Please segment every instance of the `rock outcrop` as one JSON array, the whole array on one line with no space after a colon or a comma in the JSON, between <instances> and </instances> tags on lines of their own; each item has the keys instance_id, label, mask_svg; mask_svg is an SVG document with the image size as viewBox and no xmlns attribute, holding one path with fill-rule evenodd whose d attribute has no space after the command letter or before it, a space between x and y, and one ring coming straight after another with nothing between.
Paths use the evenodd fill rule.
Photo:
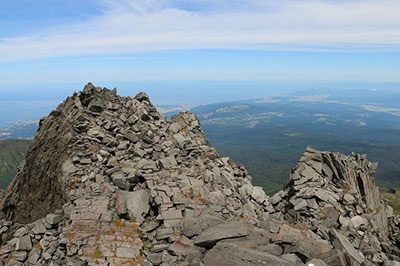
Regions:
<instances>
[{"instance_id":1,"label":"rock outcrop","mask_svg":"<svg viewBox=\"0 0 400 266\"><path fill-rule=\"evenodd\" d=\"M372 178L376 166L359 155L347 156L308 149L293 171L288 183L282 191L269 198L260 187L253 186L245 168L226 157L222 157L211 147L194 114L188 112L180 113L168 120L156 110L144 92L133 98L117 96L116 91L87 84L83 90L69 97L45 118L40 120L40 126L26 158L2 201L0 264L13 265L261 265L303 265L308 262L321 265L395 265L399 259L399 219L382 200Z\"/></svg>"},{"instance_id":2,"label":"rock outcrop","mask_svg":"<svg viewBox=\"0 0 400 266\"><path fill-rule=\"evenodd\" d=\"M376 170L378 164L369 162L364 155L353 154L349 156L337 153L321 152L309 147L306 151L294 169L284 189L273 196L270 200L276 211L270 215L276 219L285 221L292 226L315 232L322 240L327 241L336 249L343 253L353 264L359 265L366 260L378 264L391 259L399 260L398 232L399 228L394 221L393 211L391 207L386 205L376 186L372 175Z\"/></svg>"}]
</instances>

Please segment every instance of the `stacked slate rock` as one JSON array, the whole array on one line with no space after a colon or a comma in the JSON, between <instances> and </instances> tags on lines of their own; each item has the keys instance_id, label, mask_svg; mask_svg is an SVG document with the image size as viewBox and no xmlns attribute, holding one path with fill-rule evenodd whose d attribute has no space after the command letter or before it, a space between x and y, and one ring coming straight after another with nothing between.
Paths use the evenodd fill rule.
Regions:
<instances>
[{"instance_id":1,"label":"stacked slate rock","mask_svg":"<svg viewBox=\"0 0 400 266\"><path fill-rule=\"evenodd\" d=\"M284 221L293 227L300 228L304 231L313 232L313 237L330 245L329 249L335 249L335 262L331 261L331 265L340 265L338 257L343 257L353 265L360 265L366 260L379 266L392 260L400 261L399 230L398 216L393 216L393 209L385 204L374 182L372 175L376 170L378 164L369 162L364 155L353 154L349 156L337 153L321 152L309 147L293 170L289 180L284 189L269 199L276 211L269 216L275 219ZM307 257L308 255L301 250L305 247L294 244L296 253Z\"/></svg>"},{"instance_id":2,"label":"stacked slate rock","mask_svg":"<svg viewBox=\"0 0 400 266\"><path fill-rule=\"evenodd\" d=\"M271 198L267 197L261 187L253 186L245 168L228 158L223 158L211 147L194 114L187 112L178 114L168 120L156 110L145 93L140 93L134 98L117 96L116 90L96 87L89 83L83 90L69 97L45 118L40 120L40 127L27 154L26 162L21 166L2 202L0 265L213 265L277 265L290 266L311 263L315 265L396 265L399 258L399 220L382 201L371 175L376 167L360 155L348 156L319 152L309 148L296 167L283 191Z\"/></svg>"},{"instance_id":3,"label":"stacked slate rock","mask_svg":"<svg viewBox=\"0 0 400 266\"><path fill-rule=\"evenodd\" d=\"M50 260L52 261L54 265L62 265L65 255L65 246L61 245L59 236L63 223L63 218L61 210L54 213L48 214L47 216L38 220L33 223L23 225L2 219L0 222L1 223L0 232L2 235L0 242L2 247L0 250L0 255L2 258L0 265L6 264L7 265L23 265L22 261L26 265L47 265Z\"/></svg>"},{"instance_id":4,"label":"stacked slate rock","mask_svg":"<svg viewBox=\"0 0 400 266\"><path fill-rule=\"evenodd\" d=\"M49 213L61 213L63 218L58 228L49 228L57 231L58 246L55 253L48 255L43 245L37 244L39 252L35 249L25 250L26 256L15 257L17 235L8 227L4 227L4 233L11 238L0 252L2 261L28 264L32 251L40 257L32 265L41 265L65 263L72 264L82 263L112 265L131 263L147 265L174 265L179 262L194 265L201 261L205 251L220 239L239 237L247 234L247 223L256 224L264 214L273 209L262 189L251 185L251 179L242 165L236 164L228 158L221 158L214 149L209 147L209 143L193 113L181 113L168 120L155 109L144 92L134 98L117 96L115 90L102 89L89 84L83 90L69 97L45 118L41 119L39 129L27 154L26 162L20 169L2 203L2 209L7 220L26 225L28 229ZM228 225L226 235L201 235L207 228L229 221L241 221ZM33 247L32 239L40 240L36 234L27 230ZM234 233L238 226L243 233Z\"/></svg>"}]
</instances>

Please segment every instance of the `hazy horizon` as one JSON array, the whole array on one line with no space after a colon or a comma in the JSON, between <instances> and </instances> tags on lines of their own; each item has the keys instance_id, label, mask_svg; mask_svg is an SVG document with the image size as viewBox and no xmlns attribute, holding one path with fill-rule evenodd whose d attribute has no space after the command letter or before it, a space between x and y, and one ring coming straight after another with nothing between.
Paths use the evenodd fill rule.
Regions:
<instances>
[{"instance_id":1,"label":"hazy horizon","mask_svg":"<svg viewBox=\"0 0 400 266\"><path fill-rule=\"evenodd\" d=\"M298 93L314 89L346 91L359 93L365 91L374 91L379 94L400 94L400 83L385 82L312 81L276 81L272 82L228 81L138 81L134 82L92 82L97 86L106 87L110 89L117 88L117 92L122 96L133 96L142 91L147 92L154 105L191 105L195 106L234 101L247 100ZM72 83L54 84L50 83L45 85L39 84L31 84L26 88L22 88L16 85L12 86L8 89L0 88L2 95L0 99L0 111L3 115L0 119L0 127L9 126L18 121L36 119L46 115L67 97L72 95L74 91L82 90L86 83Z\"/></svg>"},{"instance_id":2,"label":"hazy horizon","mask_svg":"<svg viewBox=\"0 0 400 266\"><path fill-rule=\"evenodd\" d=\"M146 90L154 104L181 104L198 105L229 101L259 98L317 88L340 89L371 89L400 91L400 17L398 13L400 2L395 0L340 1L299 0L278 1L240 0L228 1L168 0L164 1L144 0L72 0L68 1L30 0L2 0L0 5L0 103L5 113L2 120L20 115L22 119L42 113L37 109L55 106L75 91L81 90L87 82L93 82L97 86L117 87L120 95L131 96Z\"/></svg>"}]
</instances>

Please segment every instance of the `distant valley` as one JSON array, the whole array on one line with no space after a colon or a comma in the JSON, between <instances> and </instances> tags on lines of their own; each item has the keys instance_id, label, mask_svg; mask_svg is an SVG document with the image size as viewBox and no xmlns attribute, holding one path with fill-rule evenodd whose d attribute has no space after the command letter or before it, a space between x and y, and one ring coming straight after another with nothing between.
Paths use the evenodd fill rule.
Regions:
<instances>
[{"instance_id":1,"label":"distant valley","mask_svg":"<svg viewBox=\"0 0 400 266\"><path fill-rule=\"evenodd\" d=\"M377 182L380 186L390 187L395 186L400 187L400 108L392 99L399 99L399 95L376 91L349 91L309 90L290 95L252 100L222 103L195 107L191 110L201 119L203 128L214 146L225 156L230 156L244 164L253 176L256 184L262 186L270 194L276 192L287 179L288 174L306 147L310 145L322 150L330 150L348 154L352 152L368 154L370 160L379 162L380 166L376 174Z\"/></svg>"}]
</instances>

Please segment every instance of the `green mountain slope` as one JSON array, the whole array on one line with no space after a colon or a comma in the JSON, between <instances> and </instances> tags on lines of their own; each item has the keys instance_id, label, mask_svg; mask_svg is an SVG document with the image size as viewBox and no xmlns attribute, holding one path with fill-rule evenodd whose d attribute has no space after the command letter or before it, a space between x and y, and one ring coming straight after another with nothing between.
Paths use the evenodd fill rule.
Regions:
<instances>
[{"instance_id":1,"label":"green mountain slope","mask_svg":"<svg viewBox=\"0 0 400 266\"><path fill-rule=\"evenodd\" d=\"M32 142L32 140L24 139L9 139L5 140L1 140L0 143L0 188L6 189L9 183L13 178L19 165L25 158L26 153L29 146Z\"/></svg>"},{"instance_id":2,"label":"green mountain slope","mask_svg":"<svg viewBox=\"0 0 400 266\"><path fill-rule=\"evenodd\" d=\"M389 205L393 207L395 213L400 214L400 189L395 189L381 188L381 192L384 197L385 198L386 198Z\"/></svg>"},{"instance_id":3,"label":"green mountain slope","mask_svg":"<svg viewBox=\"0 0 400 266\"><path fill-rule=\"evenodd\" d=\"M378 185L391 188L400 187L400 144L377 141L358 140L354 138L342 137L338 134L329 134L323 131L297 127L278 127L245 129L247 128L230 127L204 126L204 129L213 145L224 156L230 156L236 161L243 163L254 178L255 184L263 187L268 194L272 194L281 189L283 185L287 180L291 170L303 153L306 147L310 145L320 150L325 150L347 154L354 152L368 155L369 160L379 162L378 170L375 176ZM287 132L296 132L297 134L290 134ZM344 134L346 129L342 128Z\"/></svg>"}]
</instances>

